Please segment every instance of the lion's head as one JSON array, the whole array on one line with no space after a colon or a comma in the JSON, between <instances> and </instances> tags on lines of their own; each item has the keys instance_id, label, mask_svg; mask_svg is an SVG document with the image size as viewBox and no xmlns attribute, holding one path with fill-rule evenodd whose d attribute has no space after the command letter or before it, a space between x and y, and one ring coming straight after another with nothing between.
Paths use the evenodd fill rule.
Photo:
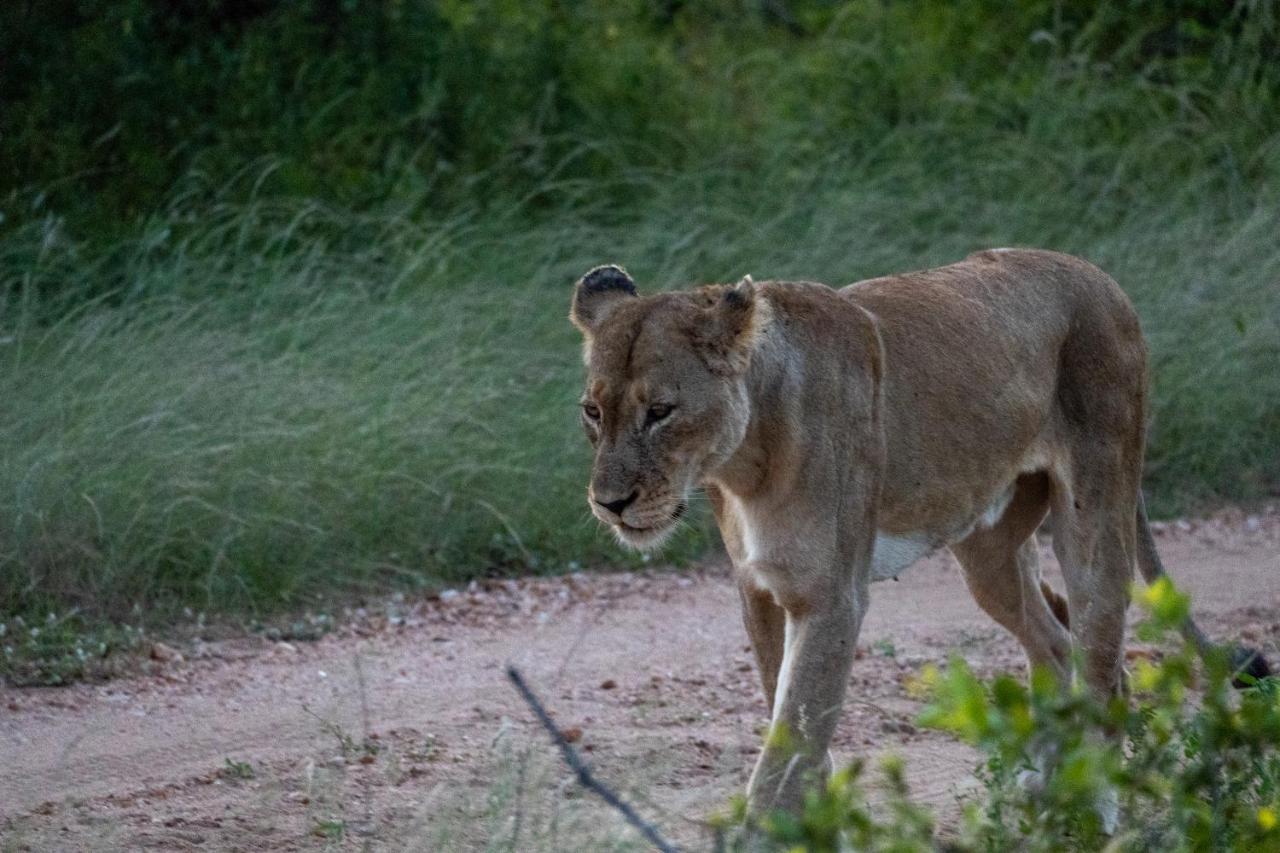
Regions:
<instances>
[{"instance_id":1,"label":"lion's head","mask_svg":"<svg viewBox=\"0 0 1280 853\"><path fill-rule=\"evenodd\" d=\"M621 542L639 549L657 548L672 533L687 505L687 496L703 477L730 458L744 438L750 415L745 376L756 341L767 320L768 306L749 277L732 286L712 285L692 291L639 296L629 275L617 265L593 268L576 283L570 319L583 332L587 381L581 400L581 422L596 452L587 498L595 517L612 527Z\"/></svg>"}]
</instances>

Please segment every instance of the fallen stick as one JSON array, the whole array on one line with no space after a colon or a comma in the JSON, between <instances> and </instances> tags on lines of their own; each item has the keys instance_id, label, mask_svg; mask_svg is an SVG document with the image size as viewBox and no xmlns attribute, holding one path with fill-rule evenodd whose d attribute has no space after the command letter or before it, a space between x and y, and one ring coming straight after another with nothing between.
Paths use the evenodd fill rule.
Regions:
<instances>
[{"instance_id":1,"label":"fallen stick","mask_svg":"<svg viewBox=\"0 0 1280 853\"><path fill-rule=\"evenodd\" d=\"M565 762L576 775L579 783L585 788L593 792L606 803L621 814L626 821L663 853L678 853L678 849L666 841L653 825L642 819L634 809L609 788L594 777L577 752L564 737L544 707L529 687L516 667L508 665L506 673L561 753Z\"/></svg>"}]
</instances>

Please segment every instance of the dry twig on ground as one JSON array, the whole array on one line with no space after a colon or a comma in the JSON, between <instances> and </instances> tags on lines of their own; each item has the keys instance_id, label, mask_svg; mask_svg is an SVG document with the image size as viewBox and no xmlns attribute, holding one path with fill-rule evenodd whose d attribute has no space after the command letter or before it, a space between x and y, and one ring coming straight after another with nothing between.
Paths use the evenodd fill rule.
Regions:
<instances>
[{"instance_id":1,"label":"dry twig on ground","mask_svg":"<svg viewBox=\"0 0 1280 853\"><path fill-rule=\"evenodd\" d=\"M541 703L529 687L517 668L509 665L506 671L509 678L560 751L566 763L575 773L580 784L594 793L623 816L626 821L663 853L677 853L677 848L667 842L652 824L641 818L629 804L624 801L613 791L594 777L577 752L565 738Z\"/></svg>"}]
</instances>

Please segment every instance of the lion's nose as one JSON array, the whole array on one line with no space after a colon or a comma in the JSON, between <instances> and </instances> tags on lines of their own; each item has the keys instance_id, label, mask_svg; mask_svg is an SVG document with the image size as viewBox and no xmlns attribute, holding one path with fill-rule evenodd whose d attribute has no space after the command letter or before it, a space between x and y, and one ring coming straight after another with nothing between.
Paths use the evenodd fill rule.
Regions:
<instances>
[{"instance_id":1,"label":"lion's nose","mask_svg":"<svg viewBox=\"0 0 1280 853\"><path fill-rule=\"evenodd\" d=\"M638 491L634 491L625 498L611 501L603 501L596 499L597 504L617 515L621 516L624 510L635 501L638 496Z\"/></svg>"}]
</instances>

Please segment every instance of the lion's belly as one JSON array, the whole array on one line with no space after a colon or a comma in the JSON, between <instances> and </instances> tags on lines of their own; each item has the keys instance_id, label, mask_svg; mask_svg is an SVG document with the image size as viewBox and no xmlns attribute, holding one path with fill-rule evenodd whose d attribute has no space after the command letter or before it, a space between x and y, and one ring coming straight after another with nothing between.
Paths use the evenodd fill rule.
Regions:
<instances>
[{"instance_id":1,"label":"lion's belly","mask_svg":"<svg viewBox=\"0 0 1280 853\"><path fill-rule=\"evenodd\" d=\"M1015 486L1011 483L1000 489L973 514L950 520L939 528L925 531L892 532L876 530L869 573L871 582L894 578L934 551L962 540L976 528L989 528L997 524L1011 502ZM774 514L755 510L730 493L725 492L726 510L733 518L731 535L725 539L738 569L748 571L756 585L778 595L780 577L776 575L777 567L772 559L780 544L789 541L785 536L770 537L768 527Z\"/></svg>"},{"instance_id":2,"label":"lion's belly","mask_svg":"<svg viewBox=\"0 0 1280 853\"><path fill-rule=\"evenodd\" d=\"M940 531L903 534L892 534L877 530L871 564L871 581L895 579L904 571L938 549L962 540L977 528L990 528L1000 520L1012 499L1015 490L1012 484L998 492L977 517L953 524Z\"/></svg>"},{"instance_id":3,"label":"lion's belly","mask_svg":"<svg viewBox=\"0 0 1280 853\"><path fill-rule=\"evenodd\" d=\"M940 547L931 538L922 535L900 536L877 531L871 565L871 581L877 581L895 578L903 571Z\"/></svg>"}]
</instances>

